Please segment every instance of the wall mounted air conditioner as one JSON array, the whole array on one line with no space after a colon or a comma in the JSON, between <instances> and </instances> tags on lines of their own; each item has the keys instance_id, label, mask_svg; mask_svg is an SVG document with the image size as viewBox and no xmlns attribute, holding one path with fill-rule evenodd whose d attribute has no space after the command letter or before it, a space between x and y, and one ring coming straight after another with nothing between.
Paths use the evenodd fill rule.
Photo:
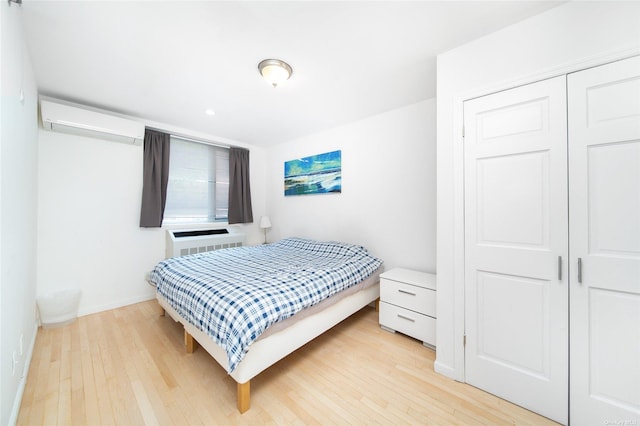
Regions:
<instances>
[{"instance_id":1,"label":"wall mounted air conditioner","mask_svg":"<svg viewBox=\"0 0 640 426\"><path fill-rule=\"evenodd\" d=\"M40 104L43 127L48 130L92 137L130 144L141 144L145 131L144 124L136 121L80 107L49 100L41 99Z\"/></svg>"}]
</instances>

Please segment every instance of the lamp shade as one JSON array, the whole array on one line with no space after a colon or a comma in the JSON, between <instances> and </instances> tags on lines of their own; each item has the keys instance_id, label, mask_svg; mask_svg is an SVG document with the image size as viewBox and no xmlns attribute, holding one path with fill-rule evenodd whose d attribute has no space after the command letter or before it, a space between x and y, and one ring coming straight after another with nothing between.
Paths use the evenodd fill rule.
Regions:
<instances>
[{"instance_id":1,"label":"lamp shade","mask_svg":"<svg viewBox=\"0 0 640 426\"><path fill-rule=\"evenodd\" d=\"M263 229L271 228L272 225L268 216L262 216L260 220L259 226L262 230Z\"/></svg>"}]
</instances>

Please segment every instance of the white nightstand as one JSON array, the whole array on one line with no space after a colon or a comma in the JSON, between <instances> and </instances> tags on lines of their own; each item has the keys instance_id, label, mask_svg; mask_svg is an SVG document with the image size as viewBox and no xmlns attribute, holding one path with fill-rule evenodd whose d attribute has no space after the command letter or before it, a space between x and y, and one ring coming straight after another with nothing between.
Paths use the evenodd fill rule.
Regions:
<instances>
[{"instance_id":1,"label":"white nightstand","mask_svg":"<svg viewBox=\"0 0 640 426\"><path fill-rule=\"evenodd\" d=\"M422 341L425 346L435 347L436 341L436 275L400 268L396 268L385 272L380 275L380 291L379 322L382 328L391 332L400 332Z\"/></svg>"}]
</instances>

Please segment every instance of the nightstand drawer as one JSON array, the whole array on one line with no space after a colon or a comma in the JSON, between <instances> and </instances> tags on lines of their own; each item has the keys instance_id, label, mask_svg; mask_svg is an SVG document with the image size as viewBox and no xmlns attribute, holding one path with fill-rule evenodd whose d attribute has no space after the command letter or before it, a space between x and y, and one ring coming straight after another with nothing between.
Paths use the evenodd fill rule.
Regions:
<instances>
[{"instance_id":1,"label":"nightstand drawer","mask_svg":"<svg viewBox=\"0 0 640 426\"><path fill-rule=\"evenodd\" d=\"M383 326L410 336L429 344L435 346L435 337L436 321L434 318L392 305L381 301L380 303L379 322Z\"/></svg>"},{"instance_id":2,"label":"nightstand drawer","mask_svg":"<svg viewBox=\"0 0 640 426\"><path fill-rule=\"evenodd\" d=\"M382 278L380 288L380 300L395 305L423 314L436 317L436 291Z\"/></svg>"}]
</instances>

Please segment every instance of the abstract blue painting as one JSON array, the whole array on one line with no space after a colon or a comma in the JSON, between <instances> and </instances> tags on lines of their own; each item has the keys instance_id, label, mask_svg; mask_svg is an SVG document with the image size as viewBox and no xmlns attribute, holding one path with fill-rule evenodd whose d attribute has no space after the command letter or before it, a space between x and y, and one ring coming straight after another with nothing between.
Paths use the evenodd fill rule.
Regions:
<instances>
[{"instance_id":1,"label":"abstract blue painting","mask_svg":"<svg viewBox=\"0 0 640 426\"><path fill-rule=\"evenodd\" d=\"M284 192L285 196L294 195L315 194L324 193L341 193L341 150L325 153L288 161L284 162Z\"/></svg>"}]
</instances>

